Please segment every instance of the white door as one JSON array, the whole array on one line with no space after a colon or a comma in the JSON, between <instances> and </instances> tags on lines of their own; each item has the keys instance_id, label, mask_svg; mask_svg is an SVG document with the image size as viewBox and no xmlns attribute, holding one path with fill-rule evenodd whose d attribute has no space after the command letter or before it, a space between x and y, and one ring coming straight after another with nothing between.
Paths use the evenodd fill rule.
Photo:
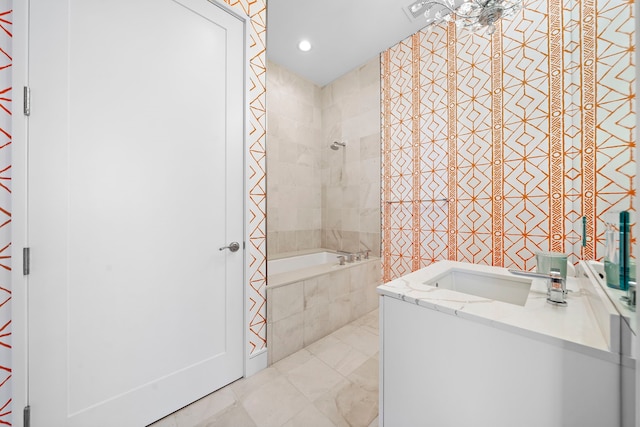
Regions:
<instances>
[{"instance_id":1,"label":"white door","mask_svg":"<svg viewBox=\"0 0 640 427\"><path fill-rule=\"evenodd\" d=\"M244 22L208 0L30 0L29 79L32 100L28 136L28 242L31 249L31 272L28 277L29 397L32 427L71 426L144 426L243 376L243 274L244 30ZM234 241L240 242L240 251L219 250Z\"/></svg>"}]
</instances>

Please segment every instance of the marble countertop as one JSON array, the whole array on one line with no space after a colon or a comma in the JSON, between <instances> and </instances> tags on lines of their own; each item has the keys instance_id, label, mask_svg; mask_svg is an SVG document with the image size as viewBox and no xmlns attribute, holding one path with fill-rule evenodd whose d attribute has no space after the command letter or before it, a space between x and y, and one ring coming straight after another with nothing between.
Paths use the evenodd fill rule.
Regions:
<instances>
[{"instance_id":1,"label":"marble countertop","mask_svg":"<svg viewBox=\"0 0 640 427\"><path fill-rule=\"evenodd\" d=\"M379 295L401 300L443 313L478 322L565 347L618 364L621 355L611 351L609 336L596 316L600 316L603 310L597 307L593 310L594 300L597 306L609 303L602 300L589 280L572 277L567 277L567 306L557 306L547 303L547 282L543 279L531 279L531 288L525 305L521 306L426 285L422 283L443 274L450 268L458 268L471 269L480 273L504 275L506 279L515 277L504 268L450 261L441 261L377 287Z\"/></svg>"}]
</instances>

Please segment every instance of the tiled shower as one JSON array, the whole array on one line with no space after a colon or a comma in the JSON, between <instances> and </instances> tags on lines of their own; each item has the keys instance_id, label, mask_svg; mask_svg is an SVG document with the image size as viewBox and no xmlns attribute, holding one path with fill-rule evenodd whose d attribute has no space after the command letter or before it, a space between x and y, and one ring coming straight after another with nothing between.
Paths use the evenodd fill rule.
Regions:
<instances>
[{"instance_id":1,"label":"tiled shower","mask_svg":"<svg viewBox=\"0 0 640 427\"><path fill-rule=\"evenodd\" d=\"M267 171L267 244L269 257L305 249L322 248L355 252L369 248L373 256L379 256L380 238L380 77L379 58L375 57L371 61L322 88L271 62L267 63L267 132L268 148ZM335 151L329 148L334 141L343 142L346 146Z\"/></svg>"}]
</instances>

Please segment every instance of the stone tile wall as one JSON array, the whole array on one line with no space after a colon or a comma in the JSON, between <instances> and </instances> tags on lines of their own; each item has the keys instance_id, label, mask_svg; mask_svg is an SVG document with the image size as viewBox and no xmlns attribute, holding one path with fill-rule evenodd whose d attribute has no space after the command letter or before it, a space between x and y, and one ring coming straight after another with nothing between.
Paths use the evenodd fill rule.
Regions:
<instances>
[{"instance_id":1,"label":"stone tile wall","mask_svg":"<svg viewBox=\"0 0 640 427\"><path fill-rule=\"evenodd\" d=\"M320 146L322 121L321 116L321 88L274 63L268 61L267 86L267 195L267 247L269 256L281 253L321 247L321 161Z\"/></svg>"},{"instance_id":2,"label":"stone tile wall","mask_svg":"<svg viewBox=\"0 0 640 427\"><path fill-rule=\"evenodd\" d=\"M282 253L313 248L323 248L353 252L370 249L375 257L380 255L380 63L377 56L369 62L322 88L311 83L272 62L268 62L267 85L267 178L267 245L270 257ZM345 142L348 146L335 151L329 148L333 141Z\"/></svg>"},{"instance_id":3,"label":"stone tile wall","mask_svg":"<svg viewBox=\"0 0 640 427\"><path fill-rule=\"evenodd\" d=\"M379 305L376 287L382 283L380 259L376 258L347 265L331 273L276 287L267 287L267 336L269 365L303 348L373 310Z\"/></svg>"},{"instance_id":4,"label":"stone tile wall","mask_svg":"<svg viewBox=\"0 0 640 427\"><path fill-rule=\"evenodd\" d=\"M367 63L334 81L322 89L323 144L327 147L322 150L322 244L324 248L354 252L369 248L375 256L380 256L380 154L381 150L380 123L380 62L378 56ZM347 143L346 147L336 151L327 148L334 141Z\"/></svg>"}]
</instances>

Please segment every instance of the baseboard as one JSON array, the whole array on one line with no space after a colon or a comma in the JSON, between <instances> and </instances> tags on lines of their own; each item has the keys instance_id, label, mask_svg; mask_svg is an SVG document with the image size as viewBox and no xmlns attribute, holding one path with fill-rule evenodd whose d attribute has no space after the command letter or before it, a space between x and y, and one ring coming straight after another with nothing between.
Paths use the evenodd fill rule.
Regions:
<instances>
[{"instance_id":1,"label":"baseboard","mask_svg":"<svg viewBox=\"0 0 640 427\"><path fill-rule=\"evenodd\" d=\"M245 377L249 377L264 369L266 369L268 365L267 353L267 349L266 347L250 355L247 359L245 365Z\"/></svg>"}]
</instances>

